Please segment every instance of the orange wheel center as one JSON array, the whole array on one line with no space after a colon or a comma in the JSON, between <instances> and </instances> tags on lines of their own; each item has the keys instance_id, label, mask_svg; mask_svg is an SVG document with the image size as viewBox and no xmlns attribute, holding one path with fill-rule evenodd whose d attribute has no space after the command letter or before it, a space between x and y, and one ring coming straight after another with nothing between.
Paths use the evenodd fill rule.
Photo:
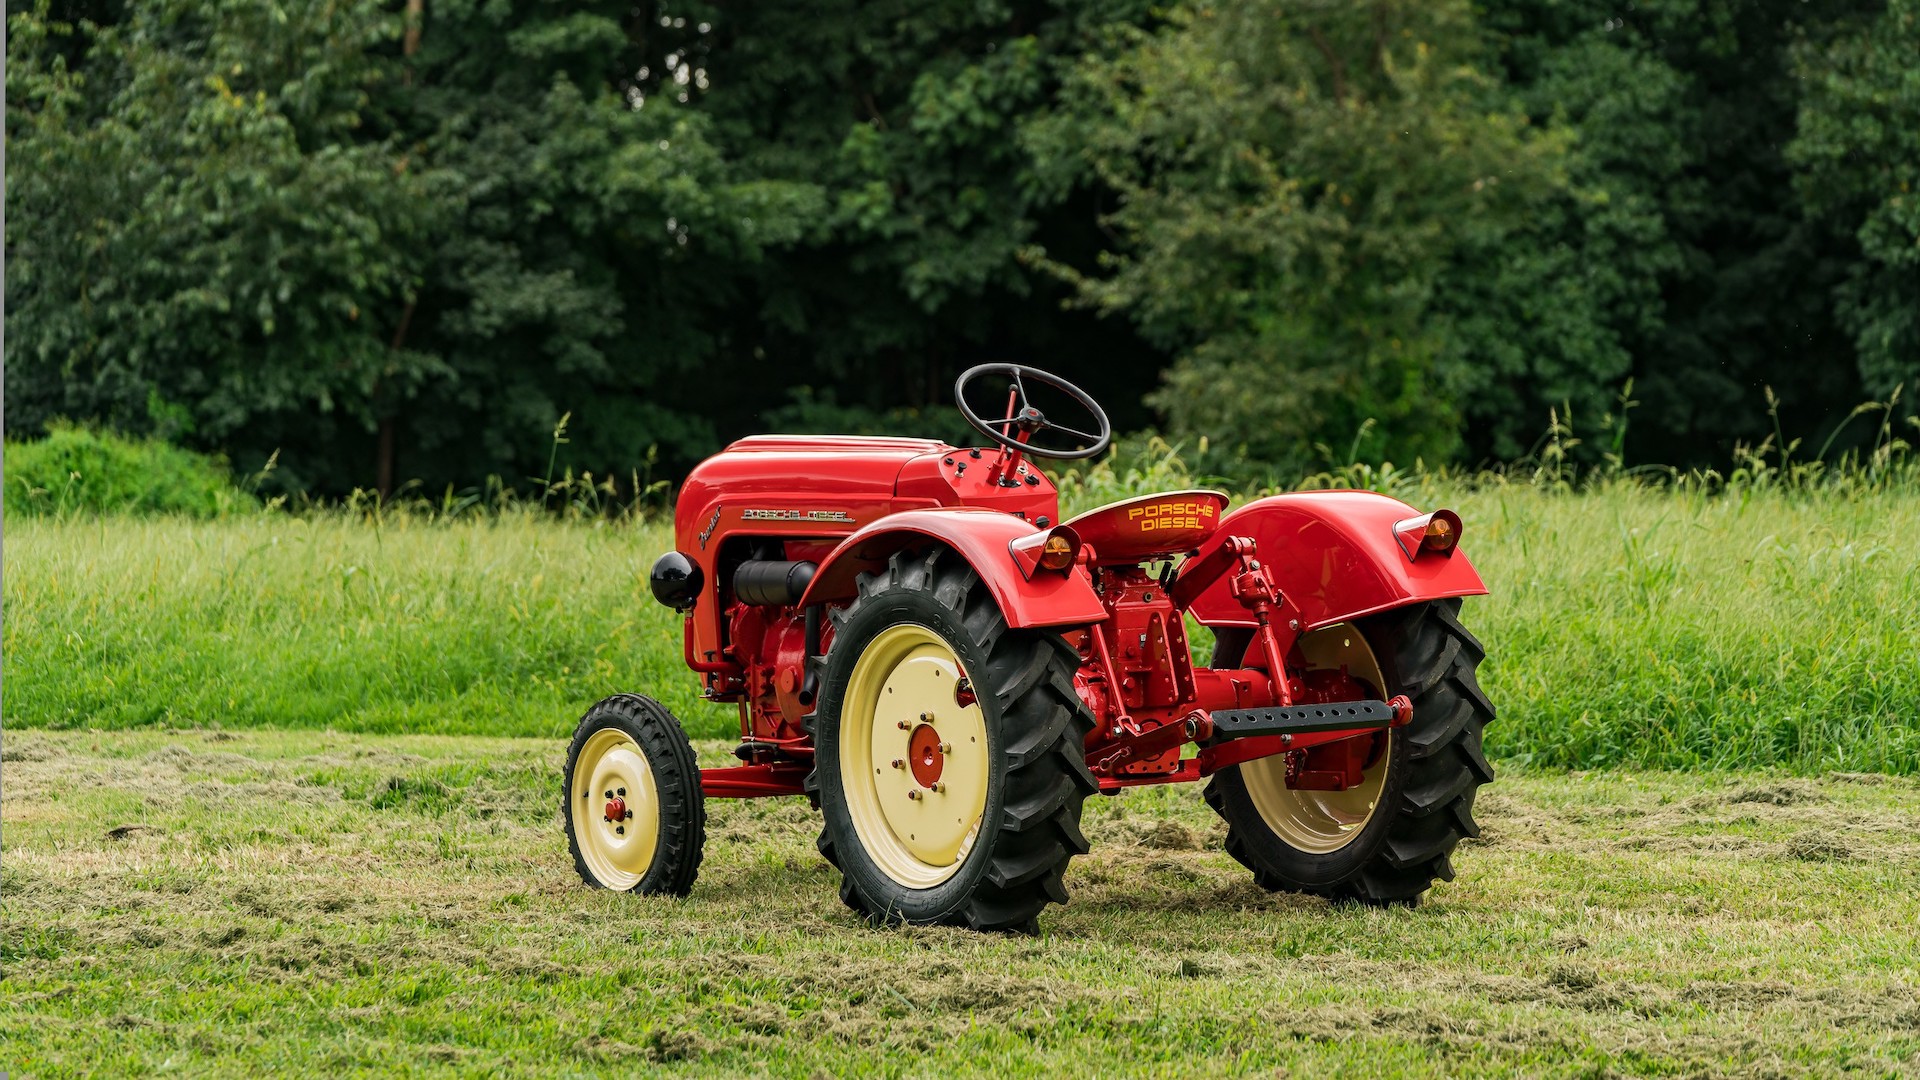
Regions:
<instances>
[{"instance_id":1,"label":"orange wheel center","mask_svg":"<svg viewBox=\"0 0 1920 1080\"><path fill-rule=\"evenodd\" d=\"M915 729L910 738L908 759L912 775L920 786L930 788L940 779L944 766L944 758L940 736L932 724L923 724Z\"/></svg>"}]
</instances>

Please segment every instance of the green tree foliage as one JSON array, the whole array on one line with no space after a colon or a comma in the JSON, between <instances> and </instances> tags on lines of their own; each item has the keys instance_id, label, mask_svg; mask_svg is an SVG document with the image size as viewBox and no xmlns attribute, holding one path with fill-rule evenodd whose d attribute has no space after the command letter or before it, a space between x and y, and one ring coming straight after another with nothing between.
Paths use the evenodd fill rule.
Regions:
<instances>
[{"instance_id":1,"label":"green tree foliage","mask_svg":"<svg viewBox=\"0 0 1920 1080\"><path fill-rule=\"evenodd\" d=\"M738 177L706 136L709 120L680 102L623 97L609 72L642 67L619 4L554 13L492 4L437 3L416 55L402 55L403 16L368 1L289 10L224 0L161 0L106 26L55 20L47 6L10 18L10 208L7 377L17 431L62 414L183 436L257 459L284 447L280 479L297 486L371 486L394 439L400 474L475 481L492 472L516 480L545 455L556 419L575 411L573 453L592 469L639 463L654 442L711 449L712 426L657 390L712 360L732 288L770 245L794 240L820 209L816 186Z\"/></svg>"},{"instance_id":2,"label":"green tree foliage","mask_svg":"<svg viewBox=\"0 0 1920 1080\"><path fill-rule=\"evenodd\" d=\"M381 313L411 289L421 267L416 245L435 222L432 207L388 140L355 138L386 75L373 52L390 22L372 8L331 5L282 10L231 0L136 5L122 23L106 26L55 21L44 7L9 19L7 385L13 431L32 430L61 413L224 444L268 416L332 415L367 424L381 374L417 381L434 375L437 358L421 354L390 355Z\"/></svg>"},{"instance_id":3,"label":"green tree foliage","mask_svg":"<svg viewBox=\"0 0 1920 1080\"><path fill-rule=\"evenodd\" d=\"M946 407L957 370L982 360L1025 360L1098 381L1127 371L1143 384L1163 360L1122 328L1058 310L1066 290L1018 262L1017 251L1040 236L1078 248L1094 244L1095 216L1082 205L1063 209L1037 179L1038 164L1022 151L1019 134L1024 122L1053 99L1070 68L1112 26L1146 18L1145 0L1098 0L1073 4L1006 0L792 0L780 3L658 5L658 48L683 61L651 66L657 94L688 93L666 75L695 71L695 99L749 173L821 184L828 204L803 246L765 268L750 299L751 328L737 338L740 371L807 372L842 404L883 414L896 405ZM1118 404L1139 423L1148 416L1124 397ZM786 402L783 386L768 407Z\"/></svg>"},{"instance_id":4,"label":"green tree foliage","mask_svg":"<svg viewBox=\"0 0 1920 1080\"><path fill-rule=\"evenodd\" d=\"M1789 158L1802 168L1795 181L1811 217L1857 240L1861 257L1850 264L1837 291L1839 321L1852 336L1863 381L1870 393L1885 398L1901 383L1920 389L1920 4L1914 0L1889 0L1886 9L1818 42L1807 42L1797 54L1797 72L1807 85Z\"/></svg>"},{"instance_id":5,"label":"green tree foliage","mask_svg":"<svg viewBox=\"0 0 1920 1080\"><path fill-rule=\"evenodd\" d=\"M1343 448L1368 419L1379 423L1375 454L1443 459L1459 451L1466 399L1493 380L1476 371L1476 345L1497 334L1504 320L1474 319L1516 277L1550 284L1556 269L1510 265L1500 251L1521 241L1530 216L1559 196L1562 138L1533 131L1525 117L1511 114L1479 67L1484 47L1466 3L1326 4L1300 0L1179 9L1159 32L1130 34L1128 47L1082 66L1071 105L1030 136L1047 153L1078 153L1120 201L1108 218L1122 242L1096 272L1079 278L1085 302L1133 317L1151 340L1181 355L1154 398L1176 432L1211 435L1244 462L1298 469L1323 457L1314 444L1338 438ZM1535 377L1536 355L1516 356L1508 381ZM1577 322L1583 310L1554 312Z\"/></svg>"},{"instance_id":6,"label":"green tree foliage","mask_svg":"<svg viewBox=\"0 0 1920 1080\"><path fill-rule=\"evenodd\" d=\"M1862 396L1849 343L1835 322L1831 294L1852 254L1805 219L1785 148L1793 136L1801 84L1793 72L1792 47L1870 5L1854 0L1661 0L1624 6L1600 0L1487 0L1483 22L1497 37L1507 85L1536 122L1556 122L1577 134L1568 169L1577 198L1548 221L1535 252L1564 252L1581 267L1604 324L1630 357L1641 407L1630 452L1645 461L1707 461L1734 439L1756 440L1768 429L1762 388L1775 388L1797 424L1810 431L1842 417ZM1575 414L1597 420L1592 404Z\"/></svg>"},{"instance_id":7,"label":"green tree foliage","mask_svg":"<svg viewBox=\"0 0 1920 1080\"><path fill-rule=\"evenodd\" d=\"M563 465L623 479L657 457L668 474L743 432L784 425L930 432L958 368L990 359L1035 362L1092 386L1128 430L1159 423L1187 443L1208 435L1242 471L1271 475L1334 458L1509 458L1526 452L1556 407L1589 432L1629 375L1642 402L1630 451L1638 460L1723 461L1727 443L1765 425L1762 385L1777 389L1790 427L1808 431L1916 372L1914 0L1658 0L1622 8L1596 0L1268 0L1155 8L1143 0L596 1L564 5L358 0L287 8L225 0L36 0L9 12L7 386L16 438L65 416L226 452L247 472L280 449L276 482L328 494L417 478L437 488L540 475L560 416L572 414Z\"/></svg>"},{"instance_id":8,"label":"green tree foliage","mask_svg":"<svg viewBox=\"0 0 1920 1080\"><path fill-rule=\"evenodd\" d=\"M403 474L470 478L495 473L517 481L546 456L555 422L571 411L569 457L580 467L625 477L655 443L697 454L713 449L717 436L702 397L725 392L704 374L726 351L739 298L768 249L799 240L822 211L822 194L814 182L763 177L727 160L707 115L634 74L660 62L655 43L626 3L574 5L563 15L544 7L451 0L432 5L408 84L395 93L396 112L433 176L433 198L451 211L449 227L432 235L426 253L428 269L405 337L409 347L443 357L449 376L419 387L395 385L382 403L401 428Z\"/></svg>"}]
</instances>

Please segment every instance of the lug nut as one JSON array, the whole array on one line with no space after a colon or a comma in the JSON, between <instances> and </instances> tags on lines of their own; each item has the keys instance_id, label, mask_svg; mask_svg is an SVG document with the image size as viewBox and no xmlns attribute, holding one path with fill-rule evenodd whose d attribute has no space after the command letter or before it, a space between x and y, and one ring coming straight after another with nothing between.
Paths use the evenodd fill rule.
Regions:
<instances>
[{"instance_id":1,"label":"lug nut","mask_svg":"<svg viewBox=\"0 0 1920 1080\"><path fill-rule=\"evenodd\" d=\"M624 835L624 825L616 826L616 833Z\"/></svg>"},{"instance_id":2,"label":"lug nut","mask_svg":"<svg viewBox=\"0 0 1920 1080\"><path fill-rule=\"evenodd\" d=\"M939 752L943 755L950 755L953 751L953 743L942 743L939 747Z\"/></svg>"},{"instance_id":3,"label":"lug nut","mask_svg":"<svg viewBox=\"0 0 1920 1080\"><path fill-rule=\"evenodd\" d=\"M912 726L909 721L898 721L896 727L902 730L910 730Z\"/></svg>"},{"instance_id":4,"label":"lug nut","mask_svg":"<svg viewBox=\"0 0 1920 1080\"><path fill-rule=\"evenodd\" d=\"M616 794L620 797L624 798L627 793L624 787L616 788Z\"/></svg>"},{"instance_id":5,"label":"lug nut","mask_svg":"<svg viewBox=\"0 0 1920 1080\"><path fill-rule=\"evenodd\" d=\"M917 789L908 791L908 798L911 800L920 800L923 796L922 792Z\"/></svg>"},{"instance_id":6,"label":"lug nut","mask_svg":"<svg viewBox=\"0 0 1920 1080\"><path fill-rule=\"evenodd\" d=\"M624 815L624 820L631 820L633 817L633 811L627 810Z\"/></svg>"},{"instance_id":7,"label":"lug nut","mask_svg":"<svg viewBox=\"0 0 1920 1080\"><path fill-rule=\"evenodd\" d=\"M614 797L614 792L609 788L605 793L604 797L610 799Z\"/></svg>"},{"instance_id":8,"label":"lug nut","mask_svg":"<svg viewBox=\"0 0 1920 1080\"><path fill-rule=\"evenodd\" d=\"M931 790L938 793L944 793L946 789L944 782L937 782L932 785Z\"/></svg>"},{"instance_id":9,"label":"lug nut","mask_svg":"<svg viewBox=\"0 0 1920 1080\"><path fill-rule=\"evenodd\" d=\"M934 712L929 711L920 713L920 719L925 722L932 722L935 718Z\"/></svg>"},{"instance_id":10,"label":"lug nut","mask_svg":"<svg viewBox=\"0 0 1920 1080\"><path fill-rule=\"evenodd\" d=\"M893 759L890 764L893 769L902 769L906 766L902 759Z\"/></svg>"}]
</instances>

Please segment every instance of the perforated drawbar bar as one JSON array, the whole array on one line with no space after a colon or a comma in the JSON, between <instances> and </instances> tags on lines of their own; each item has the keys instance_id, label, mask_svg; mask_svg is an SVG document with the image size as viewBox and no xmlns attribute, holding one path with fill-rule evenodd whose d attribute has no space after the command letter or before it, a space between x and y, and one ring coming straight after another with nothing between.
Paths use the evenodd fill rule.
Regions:
<instances>
[{"instance_id":1,"label":"perforated drawbar bar","mask_svg":"<svg viewBox=\"0 0 1920 1080\"><path fill-rule=\"evenodd\" d=\"M1216 738L1225 739L1278 734L1297 734L1350 729L1387 728L1393 723L1394 711L1389 703L1377 700L1355 701L1212 711L1211 716Z\"/></svg>"}]
</instances>

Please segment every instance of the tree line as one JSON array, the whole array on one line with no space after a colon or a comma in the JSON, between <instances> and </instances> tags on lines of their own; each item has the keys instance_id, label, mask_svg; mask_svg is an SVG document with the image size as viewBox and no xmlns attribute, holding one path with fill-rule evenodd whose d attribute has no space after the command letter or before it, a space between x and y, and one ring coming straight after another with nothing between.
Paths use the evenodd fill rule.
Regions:
<instances>
[{"instance_id":1,"label":"tree line","mask_svg":"<svg viewBox=\"0 0 1920 1080\"><path fill-rule=\"evenodd\" d=\"M1034 363L1084 382L1122 426L1186 439L1204 469L1253 479L1358 458L1470 462L1523 456L1554 419L1613 429L1632 458L1688 465L1770 431L1765 386L1797 431L1825 434L1856 404L1920 382L1920 0L1246 0L1237 4L943 0L521 4L452 0L263 4L248 0L43 0L8 7L6 369L9 438L29 437L61 417L226 452L246 471L280 451L274 483L324 494L418 478L434 488L540 475L567 416L566 464L623 479L650 462L670 473L749 430L853 430L957 435L947 390L960 367L989 359ZM1631 378L1638 409L1624 429L1621 390Z\"/></svg>"}]
</instances>

